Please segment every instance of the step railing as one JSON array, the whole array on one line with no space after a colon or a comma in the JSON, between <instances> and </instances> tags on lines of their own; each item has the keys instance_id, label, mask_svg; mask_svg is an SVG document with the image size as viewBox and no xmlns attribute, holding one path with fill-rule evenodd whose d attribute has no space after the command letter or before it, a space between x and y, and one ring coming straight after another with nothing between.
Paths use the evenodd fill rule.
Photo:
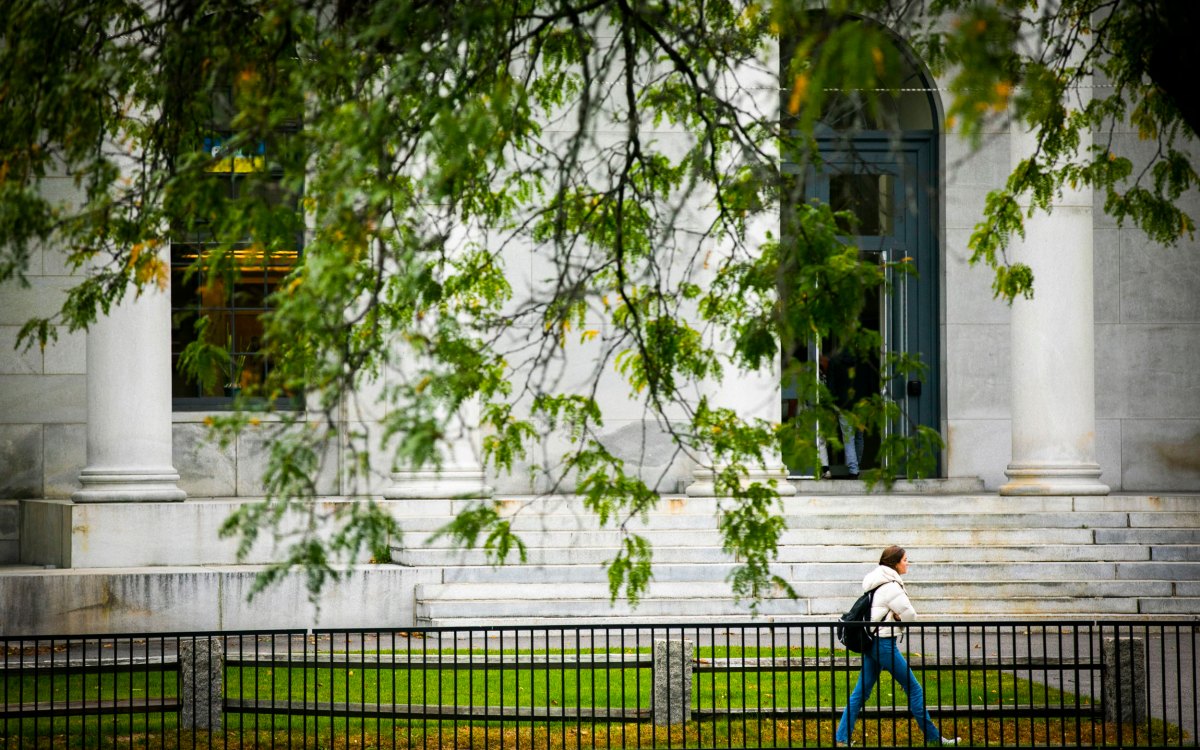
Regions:
<instances>
[{"instance_id":1,"label":"step railing","mask_svg":"<svg viewBox=\"0 0 1200 750\"><path fill-rule=\"evenodd\" d=\"M839 648L832 623L775 623L523 626L386 630L310 630L2 638L0 747L201 746L339 746L348 741L367 747L755 747L832 746L835 730L864 659ZM999 748L1038 745L1182 746L1194 744L1198 710L1197 622L1029 622L900 624L902 649L923 689L926 705L942 735ZM904 746L924 743L901 688L885 677L864 708L854 744Z\"/></svg>"}]
</instances>

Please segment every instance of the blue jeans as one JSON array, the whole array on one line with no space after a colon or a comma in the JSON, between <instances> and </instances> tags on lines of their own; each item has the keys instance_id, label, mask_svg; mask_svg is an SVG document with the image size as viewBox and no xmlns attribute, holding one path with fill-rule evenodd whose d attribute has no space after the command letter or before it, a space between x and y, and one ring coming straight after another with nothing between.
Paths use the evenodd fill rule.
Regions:
<instances>
[{"instance_id":1,"label":"blue jeans","mask_svg":"<svg viewBox=\"0 0 1200 750\"><path fill-rule=\"evenodd\" d=\"M901 650L897 647L896 638L876 638L862 656L862 670L838 725L835 737L838 742L848 743L859 714L869 698L878 681L882 669L890 673L895 683L903 688L908 698L909 710L920 726L928 743L941 743L941 733L932 720L926 708L923 690L909 666Z\"/></svg>"},{"instance_id":2,"label":"blue jeans","mask_svg":"<svg viewBox=\"0 0 1200 750\"><path fill-rule=\"evenodd\" d=\"M847 418L843 415L839 415L839 423L843 440L845 457L847 469L850 474L858 474L860 469L860 463L862 459L864 447L864 433L859 430L855 430Z\"/></svg>"}]
</instances>

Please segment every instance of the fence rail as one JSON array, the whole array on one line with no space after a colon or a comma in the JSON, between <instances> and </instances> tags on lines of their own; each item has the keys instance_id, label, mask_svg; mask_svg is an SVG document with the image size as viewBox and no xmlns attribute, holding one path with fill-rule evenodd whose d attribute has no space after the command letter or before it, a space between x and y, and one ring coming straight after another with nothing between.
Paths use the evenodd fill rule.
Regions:
<instances>
[{"instance_id":1,"label":"fence rail","mask_svg":"<svg viewBox=\"0 0 1200 750\"><path fill-rule=\"evenodd\" d=\"M861 657L842 650L833 635L835 623L777 622L661 625L583 625L383 630L295 630L0 638L0 748L347 747L409 748L426 747L598 748L603 747L828 747L861 667ZM944 735L978 746L1194 746L1200 708L1196 621L1162 622L1031 621L994 623L956 622L901 624L908 661L923 688L929 712ZM872 746L921 746L925 739L909 715L904 691L884 677L864 710L853 744Z\"/></svg>"}]
</instances>

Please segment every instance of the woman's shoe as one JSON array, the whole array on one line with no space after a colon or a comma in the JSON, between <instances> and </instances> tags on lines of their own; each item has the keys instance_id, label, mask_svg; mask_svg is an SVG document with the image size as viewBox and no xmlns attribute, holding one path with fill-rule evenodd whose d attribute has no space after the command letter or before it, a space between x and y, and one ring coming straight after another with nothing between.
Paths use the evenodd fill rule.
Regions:
<instances>
[{"instance_id":1,"label":"woman's shoe","mask_svg":"<svg viewBox=\"0 0 1200 750\"><path fill-rule=\"evenodd\" d=\"M953 746L958 744L962 740L958 737L951 738L943 737L941 739L941 744L945 746Z\"/></svg>"}]
</instances>

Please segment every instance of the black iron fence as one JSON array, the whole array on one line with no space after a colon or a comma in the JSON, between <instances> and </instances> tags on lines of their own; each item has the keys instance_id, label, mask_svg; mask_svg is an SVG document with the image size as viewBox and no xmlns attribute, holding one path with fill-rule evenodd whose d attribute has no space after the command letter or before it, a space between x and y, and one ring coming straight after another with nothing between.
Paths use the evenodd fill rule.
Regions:
<instances>
[{"instance_id":1,"label":"black iron fence","mask_svg":"<svg viewBox=\"0 0 1200 750\"><path fill-rule=\"evenodd\" d=\"M831 622L673 625L578 625L449 629L275 631L3 638L0 748L99 748L266 747L363 748L639 748L830 747L864 660L840 648ZM1011 747L1050 746L1194 746L1200 703L1196 656L1198 622L1038 622L902 624L902 646L938 732L967 746ZM885 674L866 702L851 738L855 745L895 747L942 743L912 719L903 686Z\"/></svg>"}]
</instances>

